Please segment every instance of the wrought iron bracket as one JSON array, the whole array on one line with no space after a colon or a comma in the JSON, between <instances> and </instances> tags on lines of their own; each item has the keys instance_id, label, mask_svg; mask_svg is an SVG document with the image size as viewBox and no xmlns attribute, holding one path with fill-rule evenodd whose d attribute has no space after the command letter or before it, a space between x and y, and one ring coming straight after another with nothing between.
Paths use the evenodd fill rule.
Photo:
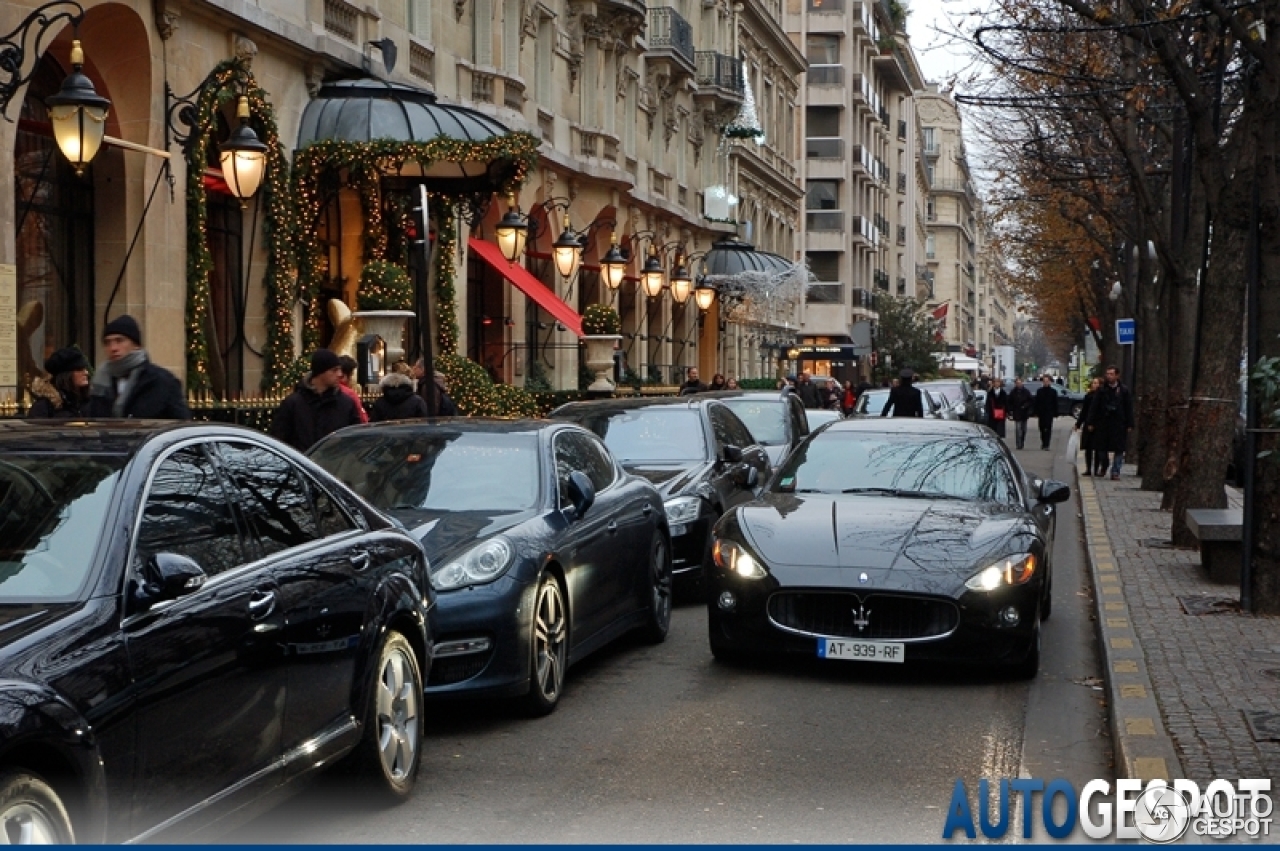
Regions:
<instances>
[{"instance_id":1,"label":"wrought iron bracket","mask_svg":"<svg viewBox=\"0 0 1280 851\"><path fill-rule=\"evenodd\" d=\"M73 0L56 0L34 10L10 33L0 38L0 114L10 121L7 110L14 96L30 79L35 69L35 64L23 73L29 55L41 56L47 48L45 38L55 23L65 20L78 29L86 13L81 5ZM35 29L35 35L31 36L31 29Z\"/></svg>"}]
</instances>

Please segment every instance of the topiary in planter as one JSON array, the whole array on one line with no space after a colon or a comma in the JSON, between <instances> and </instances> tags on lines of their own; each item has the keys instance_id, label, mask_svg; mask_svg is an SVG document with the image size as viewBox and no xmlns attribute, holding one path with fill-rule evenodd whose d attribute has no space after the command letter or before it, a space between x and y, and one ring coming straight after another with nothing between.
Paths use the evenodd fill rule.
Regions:
<instances>
[{"instance_id":1,"label":"topiary in planter","mask_svg":"<svg viewBox=\"0 0 1280 851\"><path fill-rule=\"evenodd\" d=\"M583 315L583 330L586 335L596 336L603 335L616 335L620 333L621 327L621 321L617 310L612 307L602 304L591 304L586 309Z\"/></svg>"},{"instance_id":2,"label":"topiary in planter","mask_svg":"<svg viewBox=\"0 0 1280 851\"><path fill-rule=\"evenodd\" d=\"M378 260L367 264L362 268L357 296L357 306L360 311L393 310L412 310L414 299L413 286L407 273L403 268L390 262Z\"/></svg>"}]
</instances>

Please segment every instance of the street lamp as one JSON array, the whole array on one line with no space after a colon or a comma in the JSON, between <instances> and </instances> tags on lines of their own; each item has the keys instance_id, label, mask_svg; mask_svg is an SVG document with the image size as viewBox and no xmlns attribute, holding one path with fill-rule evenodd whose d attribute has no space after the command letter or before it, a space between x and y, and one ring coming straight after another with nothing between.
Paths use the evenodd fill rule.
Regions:
<instances>
[{"instance_id":1,"label":"street lamp","mask_svg":"<svg viewBox=\"0 0 1280 851\"><path fill-rule=\"evenodd\" d=\"M671 296L674 302L682 305L688 301L693 289L693 282L682 254L677 253L675 264L670 277Z\"/></svg>"},{"instance_id":2,"label":"street lamp","mask_svg":"<svg viewBox=\"0 0 1280 851\"><path fill-rule=\"evenodd\" d=\"M570 219L567 211L564 216L564 229L560 235L553 244L552 250L555 266L563 278L570 279L578 269L582 256L584 246L570 226Z\"/></svg>"},{"instance_id":3,"label":"street lamp","mask_svg":"<svg viewBox=\"0 0 1280 851\"><path fill-rule=\"evenodd\" d=\"M250 114L248 97L243 95L238 99L237 114L240 125L220 147L220 162L225 180L232 193L241 203L242 208L258 190L264 174L268 146L262 142L249 124Z\"/></svg>"},{"instance_id":4,"label":"street lamp","mask_svg":"<svg viewBox=\"0 0 1280 851\"><path fill-rule=\"evenodd\" d=\"M618 247L617 235L615 231L611 235L611 242L610 247L606 253L601 259L601 268L606 284L610 290L616 290L621 286L626 270L627 260Z\"/></svg>"},{"instance_id":5,"label":"street lamp","mask_svg":"<svg viewBox=\"0 0 1280 851\"><path fill-rule=\"evenodd\" d=\"M523 254L529 230L529 224L526 218L519 213L514 194L508 196L509 206L508 210L498 224L495 230L495 235L498 246L504 258L513 263Z\"/></svg>"},{"instance_id":6,"label":"street lamp","mask_svg":"<svg viewBox=\"0 0 1280 851\"><path fill-rule=\"evenodd\" d=\"M706 312L712 305L715 301L717 295L717 291L714 285L709 283L705 275L701 275L693 294L696 305L701 312Z\"/></svg>"},{"instance_id":7,"label":"street lamp","mask_svg":"<svg viewBox=\"0 0 1280 851\"><path fill-rule=\"evenodd\" d=\"M642 289L649 298L657 298L665 287L664 272L655 246L650 245L649 254L641 271L640 277Z\"/></svg>"}]
</instances>

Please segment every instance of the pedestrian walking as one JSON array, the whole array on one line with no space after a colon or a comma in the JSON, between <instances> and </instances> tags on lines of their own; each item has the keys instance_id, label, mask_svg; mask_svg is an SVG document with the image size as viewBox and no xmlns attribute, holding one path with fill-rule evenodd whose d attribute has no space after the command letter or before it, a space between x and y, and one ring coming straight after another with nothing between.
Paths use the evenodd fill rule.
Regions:
<instances>
[{"instance_id":1,"label":"pedestrian walking","mask_svg":"<svg viewBox=\"0 0 1280 851\"><path fill-rule=\"evenodd\" d=\"M819 409L823 407L822 392L812 380L809 371L801 371L796 382L795 391L803 405L807 409Z\"/></svg>"},{"instance_id":2,"label":"pedestrian walking","mask_svg":"<svg viewBox=\"0 0 1280 851\"><path fill-rule=\"evenodd\" d=\"M843 417L848 418L852 413L857 401L858 393L854 388L851 381L846 381L844 384L840 407L841 411Z\"/></svg>"},{"instance_id":3,"label":"pedestrian walking","mask_svg":"<svg viewBox=\"0 0 1280 851\"><path fill-rule=\"evenodd\" d=\"M125 418L190 420L191 416L180 381L170 372L152 363L142 344L142 336L138 323L132 316L124 314L111 321L104 327L102 339L108 360L95 374L90 386L89 414L95 418Z\"/></svg>"},{"instance_id":4,"label":"pedestrian walking","mask_svg":"<svg viewBox=\"0 0 1280 851\"><path fill-rule=\"evenodd\" d=\"M318 349L311 355L311 372L300 380L295 389L281 404L274 416L270 431L271 435L304 453L322 438L344 427L360 423L355 402L340 389L342 368L339 356L327 349Z\"/></svg>"},{"instance_id":5,"label":"pedestrian walking","mask_svg":"<svg viewBox=\"0 0 1280 851\"><path fill-rule=\"evenodd\" d=\"M1034 399L1032 393L1025 387L1022 378L1015 378L1013 390L1009 391L1009 415L1015 424L1016 449L1024 449L1029 417L1032 415Z\"/></svg>"},{"instance_id":6,"label":"pedestrian walking","mask_svg":"<svg viewBox=\"0 0 1280 851\"><path fill-rule=\"evenodd\" d=\"M986 416L987 424L1002 438L1006 437L1006 421L1009 410L1009 394L1004 388L1004 380L998 378L993 380L986 398Z\"/></svg>"},{"instance_id":7,"label":"pedestrian walking","mask_svg":"<svg viewBox=\"0 0 1280 851\"><path fill-rule=\"evenodd\" d=\"M682 396L697 393L706 392L708 388L706 384L700 381L698 367L689 367L686 374L686 381L681 386L678 395Z\"/></svg>"},{"instance_id":8,"label":"pedestrian walking","mask_svg":"<svg viewBox=\"0 0 1280 851\"><path fill-rule=\"evenodd\" d=\"M900 374L897 385L891 389L886 403L879 416L910 417L923 417L923 401L920 389L913 386L914 374L911 370L903 370Z\"/></svg>"},{"instance_id":9,"label":"pedestrian walking","mask_svg":"<svg viewBox=\"0 0 1280 851\"><path fill-rule=\"evenodd\" d=\"M1110 479L1119 480L1127 445L1128 436L1134 426L1134 416L1132 396L1129 389L1120 382L1118 367L1108 365L1103 383L1097 392L1086 428L1094 432L1093 448L1096 462L1103 467L1110 456Z\"/></svg>"},{"instance_id":10,"label":"pedestrian walking","mask_svg":"<svg viewBox=\"0 0 1280 851\"><path fill-rule=\"evenodd\" d=\"M428 416L427 402L415 392L415 383L409 375L393 372L384 377L380 382L381 397L373 403L370 418L371 422L424 418Z\"/></svg>"},{"instance_id":11,"label":"pedestrian walking","mask_svg":"<svg viewBox=\"0 0 1280 851\"><path fill-rule=\"evenodd\" d=\"M89 365L83 353L77 347L58 349L44 361L44 370L50 377L35 377L31 384L31 392L34 399L27 415L28 419L75 419L87 417L89 412L90 392Z\"/></svg>"},{"instance_id":12,"label":"pedestrian walking","mask_svg":"<svg viewBox=\"0 0 1280 851\"><path fill-rule=\"evenodd\" d=\"M1094 446L1094 432L1086 427L1089 418L1092 405L1102 384L1101 379L1095 378L1091 381L1081 405L1081 409L1075 423L1075 431L1080 432L1080 446L1084 450L1085 460L1085 469L1081 475L1086 476L1100 476L1106 474L1105 459L1100 463L1095 457Z\"/></svg>"},{"instance_id":13,"label":"pedestrian walking","mask_svg":"<svg viewBox=\"0 0 1280 851\"><path fill-rule=\"evenodd\" d=\"M355 404L357 413L361 423L369 423L369 417L364 407L363 401L359 393L354 389L353 381L358 365L354 358L342 354L339 358L342 374L339 389L346 395L350 397Z\"/></svg>"},{"instance_id":14,"label":"pedestrian walking","mask_svg":"<svg viewBox=\"0 0 1280 851\"><path fill-rule=\"evenodd\" d=\"M1044 374L1041 378L1042 386L1037 390L1034 400L1034 413L1037 418L1040 434L1042 450L1049 450L1052 436L1053 425L1058 412L1058 393L1053 386L1050 376Z\"/></svg>"},{"instance_id":15,"label":"pedestrian walking","mask_svg":"<svg viewBox=\"0 0 1280 851\"><path fill-rule=\"evenodd\" d=\"M448 380L443 372L435 371L432 390L436 395L436 410L437 416L444 417L453 417L460 416L461 412L448 393Z\"/></svg>"}]
</instances>

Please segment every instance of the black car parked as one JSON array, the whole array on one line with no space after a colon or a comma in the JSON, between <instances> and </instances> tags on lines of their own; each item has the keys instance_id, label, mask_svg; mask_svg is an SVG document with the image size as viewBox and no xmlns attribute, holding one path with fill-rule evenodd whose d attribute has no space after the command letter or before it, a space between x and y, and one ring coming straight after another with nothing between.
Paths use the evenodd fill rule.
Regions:
<instances>
[{"instance_id":1,"label":"black car parked","mask_svg":"<svg viewBox=\"0 0 1280 851\"><path fill-rule=\"evenodd\" d=\"M770 472L768 454L738 417L722 402L713 398L688 396L675 398L608 400L569 403L553 411L551 417L576 422L600 436L624 469L654 482L662 495L672 540L672 560L675 576L697 581L704 563L710 563L711 530L724 512L753 497Z\"/></svg>"},{"instance_id":2,"label":"black car parked","mask_svg":"<svg viewBox=\"0 0 1280 851\"><path fill-rule=\"evenodd\" d=\"M431 580L437 592L435 661L428 682L429 696L521 696L530 715L547 715L561 699L567 667L628 631L639 630L649 642L665 639L671 616L671 550L661 498L650 482L622 471L596 435L569 423L541 420L446 419L351 427L329 436L310 451L311 458L380 509L400 520L423 545L431 562Z\"/></svg>"},{"instance_id":3,"label":"black car parked","mask_svg":"<svg viewBox=\"0 0 1280 851\"><path fill-rule=\"evenodd\" d=\"M979 403L974 391L967 380L955 378L937 379L915 382L915 386L922 390L929 390L942 395L960 420L977 423L985 422L985 410Z\"/></svg>"},{"instance_id":4,"label":"black car parked","mask_svg":"<svg viewBox=\"0 0 1280 851\"><path fill-rule=\"evenodd\" d=\"M1028 477L1003 441L982 425L939 420L863 418L831 423L794 450L760 498L726 513L715 530L712 566L707 571L710 648L718 659L736 660L774 651L831 660L892 663L926 660L1000 665L1025 678L1036 675L1040 658L1041 622L1049 617L1052 604L1052 551L1057 503L1070 497L1067 485Z\"/></svg>"},{"instance_id":5,"label":"black car parked","mask_svg":"<svg viewBox=\"0 0 1280 851\"><path fill-rule=\"evenodd\" d=\"M790 450L800 443L811 430L808 413L797 396L791 392L744 392L735 394L723 393L715 395L721 401L743 421L757 442L765 448L772 468L776 469Z\"/></svg>"},{"instance_id":6,"label":"black car parked","mask_svg":"<svg viewBox=\"0 0 1280 851\"><path fill-rule=\"evenodd\" d=\"M60 427L19 422L0 423L0 822L9 841L113 842L200 831L240 807L253 812L287 784L354 751L383 791L403 799L414 784L420 755L422 687L432 655L428 612L433 602L422 547L323 471L271 438L231 426L120 421Z\"/></svg>"}]
</instances>

